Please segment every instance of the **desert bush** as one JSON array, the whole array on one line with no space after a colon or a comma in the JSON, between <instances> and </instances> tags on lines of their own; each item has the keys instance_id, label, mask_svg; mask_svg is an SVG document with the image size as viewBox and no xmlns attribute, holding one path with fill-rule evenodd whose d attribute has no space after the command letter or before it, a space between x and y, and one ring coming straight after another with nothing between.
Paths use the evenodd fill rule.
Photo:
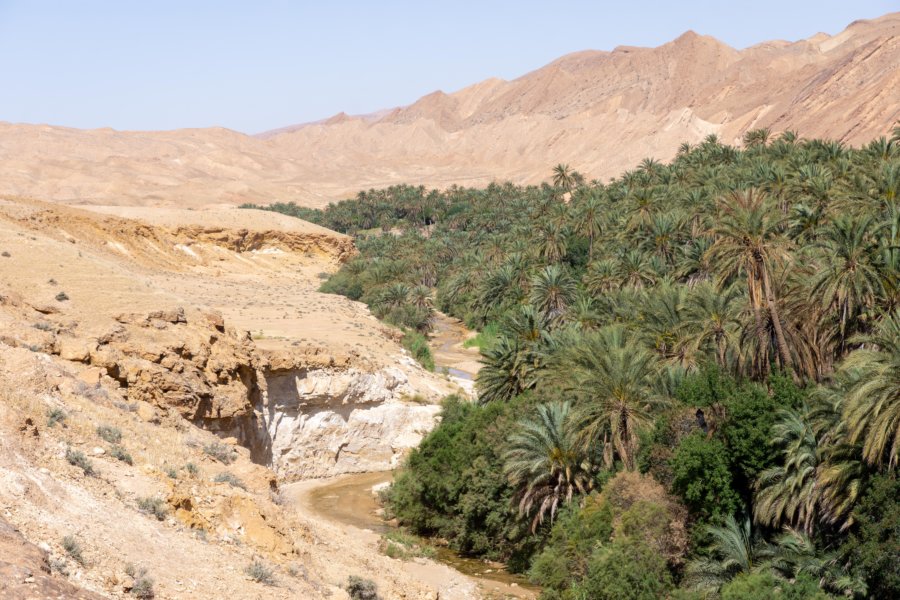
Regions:
<instances>
[{"instance_id":1,"label":"desert bush","mask_svg":"<svg viewBox=\"0 0 900 600\"><path fill-rule=\"evenodd\" d=\"M65 577L67 577L70 573L69 574L68 564L65 558L59 557L50 557L48 561L51 573L57 573Z\"/></svg>"},{"instance_id":2,"label":"desert bush","mask_svg":"<svg viewBox=\"0 0 900 600\"><path fill-rule=\"evenodd\" d=\"M426 369L433 372L435 367L433 356L429 347L427 338L419 332L410 330L405 332L402 341L403 347L408 350L413 357Z\"/></svg>"},{"instance_id":3,"label":"desert bush","mask_svg":"<svg viewBox=\"0 0 900 600\"><path fill-rule=\"evenodd\" d=\"M199 472L198 468L193 462L189 462L184 465L184 469L188 474L192 476L196 476Z\"/></svg>"},{"instance_id":4,"label":"desert bush","mask_svg":"<svg viewBox=\"0 0 900 600\"><path fill-rule=\"evenodd\" d=\"M96 432L99 437L105 441L112 444L118 444L122 438L122 433L118 428L107 425L101 425L97 427Z\"/></svg>"},{"instance_id":5,"label":"desert bush","mask_svg":"<svg viewBox=\"0 0 900 600\"><path fill-rule=\"evenodd\" d=\"M60 291L55 297L56 300L61 302L69 300L69 298L67 294L63 291Z\"/></svg>"},{"instance_id":6,"label":"desert bush","mask_svg":"<svg viewBox=\"0 0 900 600\"><path fill-rule=\"evenodd\" d=\"M230 464L236 460L236 454L231 446L220 442L216 442L205 445L203 449L206 454L215 459L227 465Z\"/></svg>"},{"instance_id":7,"label":"desert bush","mask_svg":"<svg viewBox=\"0 0 900 600\"><path fill-rule=\"evenodd\" d=\"M66 452L66 459L69 463L82 469L85 475L93 475L94 473L93 465L86 455L80 451L68 448Z\"/></svg>"},{"instance_id":8,"label":"desert bush","mask_svg":"<svg viewBox=\"0 0 900 600\"><path fill-rule=\"evenodd\" d=\"M133 459L129 452L123 447L119 445L113 445L110 449L109 453L112 457L129 465L133 465Z\"/></svg>"},{"instance_id":9,"label":"desert bush","mask_svg":"<svg viewBox=\"0 0 900 600\"><path fill-rule=\"evenodd\" d=\"M56 328L52 324L45 321L39 321L41 322L33 323L33 327L41 331L45 331L47 332L52 331Z\"/></svg>"},{"instance_id":10,"label":"desert bush","mask_svg":"<svg viewBox=\"0 0 900 600\"><path fill-rule=\"evenodd\" d=\"M7 251L2 251L4 252L0 253L0 256L7 257L5 258L11 257L11 254Z\"/></svg>"},{"instance_id":11,"label":"desert bush","mask_svg":"<svg viewBox=\"0 0 900 600\"><path fill-rule=\"evenodd\" d=\"M47 414L47 427L53 427L58 423L62 423L67 419L67 415L62 409L58 408L51 408Z\"/></svg>"},{"instance_id":12,"label":"desert bush","mask_svg":"<svg viewBox=\"0 0 900 600\"><path fill-rule=\"evenodd\" d=\"M129 563L125 568L126 574L132 578L134 583L130 593L133 596L142 600L150 600L155 597L154 584L154 580L148 576L146 568L142 567L137 567Z\"/></svg>"},{"instance_id":13,"label":"desert bush","mask_svg":"<svg viewBox=\"0 0 900 600\"><path fill-rule=\"evenodd\" d=\"M168 511L165 503L163 499L153 496L155 497L143 497L138 499L138 507L140 511L155 517L160 521L164 520Z\"/></svg>"},{"instance_id":14,"label":"desert bush","mask_svg":"<svg viewBox=\"0 0 900 600\"><path fill-rule=\"evenodd\" d=\"M226 471L218 474L214 479L214 482L219 483L227 483L231 486L245 490L247 489L245 484L237 477L231 473Z\"/></svg>"},{"instance_id":15,"label":"desert bush","mask_svg":"<svg viewBox=\"0 0 900 600\"><path fill-rule=\"evenodd\" d=\"M352 575L348 579L346 590L352 600L381 600L377 592L377 586L372 580Z\"/></svg>"},{"instance_id":16,"label":"desert bush","mask_svg":"<svg viewBox=\"0 0 900 600\"><path fill-rule=\"evenodd\" d=\"M270 586L275 585L276 581L272 569L260 561L255 560L245 568L245 573L255 582Z\"/></svg>"},{"instance_id":17,"label":"desert bush","mask_svg":"<svg viewBox=\"0 0 900 600\"><path fill-rule=\"evenodd\" d=\"M66 553L74 560L81 565L85 564L84 558L82 553L82 549L77 539L72 535L67 535L62 540L62 546Z\"/></svg>"}]
</instances>

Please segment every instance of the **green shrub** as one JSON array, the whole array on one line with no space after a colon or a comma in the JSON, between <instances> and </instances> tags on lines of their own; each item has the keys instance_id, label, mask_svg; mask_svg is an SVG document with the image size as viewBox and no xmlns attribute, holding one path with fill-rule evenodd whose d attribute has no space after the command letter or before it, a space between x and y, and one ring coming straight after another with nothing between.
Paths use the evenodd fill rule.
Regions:
<instances>
[{"instance_id":1,"label":"green shrub","mask_svg":"<svg viewBox=\"0 0 900 600\"><path fill-rule=\"evenodd\" d=\"M129 593L133 596L142 600L150 600L155 597L154 584L153 579L148 576L146 567L136 567L130 563L125 566L125 573L133 579L133 586Z\"/></svg>"},{"instance_id":2,"label":"green shrub","mask_svg":"<svg viewBox=\"0 0 900 600\"><path fill-rule=\"evenodd\" d=\"M96 432L99 437L110 444L118 444L122 438L122 433L118 428L107 425L101 425L97 427Z\"/></svg>"},{"instance_id":3,"label":"green shrub","mask_svg":"<svg viewBox=\"0 0 900 600\"><path fill-rule=\"evenodd\" d=\"M400 530L394 530L383 535L379 547L382 552L389 557L402 560L421 557L430 558L434 558L436 554L435 549L416 536L404 532Z\"/></svg>"},{"instance_id":4,"label":"green shrub","mask_svg":"<svg viewBox=\"0 0 900 600\"><path fill-rule=\"evenodd\" d=\"M672 586L672 579L667 567L665 559L643 542L632 538L625 538L597 548L588 565L585 577L576 587L575 597L591 598L593 600L657 600L665 597Z\"/></svg>"},{"instance_id":5,"label":"green shrub","mask_svg":"<svg viewBox=\"0 0 900 600\"><path fill-rule=\"evenodd\" d=\"M189 475L193 476L197 476L199 472L198 468L193 462L189 462L184 465L184 469Z\"/></svg>"},{"instance_id":6,"label":"green shrub","mask_svg":"<svg viewBox=\"0 0 900 600\"><path fill-rule=\"evenodd\" d=\"M245 490L247 489L245 484L236 476L228 472L221 472L214 478L214 482L219 483L226 483L233 487L239 488Z\"/></svg>"},{"instance_id":7,"label":"green shrub","mask_svg":"<svg viewBox=\"0 0 900 600\"><path fill-rule=\"evenodd\" d=\"M434 371L435 366L433 356L429 347L427 338L422 334L415 331L406 331L402 339L402 344L419 363L427 370Z\"/></svg>"},{"instance_id":8,"label":"green shrub","mask_svg":"<svg viewBox=\"0 0 900 600\"><path fill-rule=\"evenodd\" d=\"M62 540L62 547L69 556L78 563L83 566L85 562L82 552L82 549L77 539L72 535L67 535Z\"/></svg>"},{"instance_id":9,"label":"green shrub","mask_svg":"<svg viewBox=\"0 0 900 600\"><path fill-rule=\"evenodd\" d=\"M165 501L163 499L153 496L155 497L144 497L138 498L137 504L140 511L153 516L160 521L164 520L168 512Z\"/></svg>"},{"instance_id":10,"label":"green shrub","mask_svg":"<svg viewBox=\"0 0 900 600\"><path fill-rule=\"evenodd\" d=\"M236 453L232 447L226 444L219 442L214 442L204 446L203 450L208 455L222 463L227 465L230 464L236 460Z\"/></svg>"},{"instance_id":11,"label":"green shrub","mask_svg":"<svg viewBox=\"0 0 900 600\"><path fill-rule=\"evenodd\" d=\"M133 465L133 459L129 452L123 447L119 445L113 445L110 449L109 453L112 457L129 465Z\"/></svg>"},{"instance_id":12,"label":"green shrub","mask_svg":"<svg viewBox=\"0 0 900 600\"><path fill-rule=\"evenodd\" d=\"M833 597L820 589L815 581L806 576L798 577L796 581L790 582L775 578L771 572L760 572L740 575L722 587L721 592L721 600L771 600L775 598L782 600L827 600Z\"/></svg>"},{"instance_id":13,"label":"green shrub","mask_svg":"<svg viewBox=\"0 0 900 600\"><path fill-rule=\"evenodd\" d=\"M251 564L246 567L245 572L253 581L266 585L271 586L275 585L276 581L272 569L267 566L262 562L254 560Z\"/></svg>"},{"instance_id":14,"label":"green shrub","mask_svg":"<svg viewBox=\"0 0 900 600\"><path fill-rule=\"evenodd\" d=\"M47 417L47 427L54 427L58 423L63 423L67 419L67 415L62 409L58 408L52 408L48 410Z\"/></svg>"},{"instance_id":15,"label":"green shrub","mask_svg":"<svg viewBox=\"0 0 900 600\"><path fill-rule=\"evenodd\" d=\"M734 489L732 475L729 466L727 450L722 442L714 438L708 438L702 432L698 431L683 438L670 462L673 473L672 491L678 494L691 511L705 520L718 519L734 513L740 504L740 497Z\"/></svg>"},{"instance_id":16,"label":"green shrub","mask_svg":"<svg viewBox=\"0 0 900 600\"><path fill-rule=\"evenodd\" d=\"M853 516L857 525L847 542L841 549L853 568L853 572L867 583L870 598L900 598L900 480L896 476L878 475L871 480L868 488L853 511Z\"/></svg>"},{"instance_id":17,"label":"green shrub","mask_svg":"<svg viewBox=\"0 0 900 600\"><path fill-rule=\"evenodd\" d=\"M95 472L92 464L85 454L80 451L68 448L66 452L66 459L70 464L81 468L85 475L93 475Z\"/></svg>"},{"instance_id":18,"label":"green shrub","mask_svg":"<svg viewBox=\"0 0 900 600\"><path fill-rule=\"evenodd\" d=\"M348 579L346 590L351 600L380 600L377 590L376 584L371 580L352 575Z\"/></svg>"}]
</instances>

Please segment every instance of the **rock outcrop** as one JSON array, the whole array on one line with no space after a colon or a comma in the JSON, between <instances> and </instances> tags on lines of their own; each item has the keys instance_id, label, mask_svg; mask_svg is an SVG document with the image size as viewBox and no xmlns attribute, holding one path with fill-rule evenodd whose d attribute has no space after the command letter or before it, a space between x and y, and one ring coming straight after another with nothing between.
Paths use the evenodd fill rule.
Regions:
<instances>
[{"instance_id":1,"label":"rock outcrop","mask_svg":"<svg viewBox=\"0 0 900 600\"><path fill-rule=\"evenodd\" d=\"M408 401L415 393L403 371L389 367L370 374L353 368L343 370L298 368L290 370L270 371L265 375L267 390L263 416L272 467L286 480L333 475L343 473L376 471L396 468L408 450L418 445L424 435L433 428L440 407Z\"/></svg>"}]
</instances>

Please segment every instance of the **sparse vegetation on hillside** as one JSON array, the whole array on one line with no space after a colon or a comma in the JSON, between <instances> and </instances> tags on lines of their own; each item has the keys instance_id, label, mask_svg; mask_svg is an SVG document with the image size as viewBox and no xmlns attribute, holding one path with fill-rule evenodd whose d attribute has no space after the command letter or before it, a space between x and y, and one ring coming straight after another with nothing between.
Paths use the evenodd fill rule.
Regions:
<instances>
[{"instance_id":1,"label":"sparse vegetation on hillside","mask_svg":"<svg viewBox=\"0 0 900 600\"><path fill-rule=\"evenodd\" d=\"M801 598L900 596L886 548L898 540L895 530L880 536L869 525L876 514L892 519L897 500L884 492L885 481L896 481L900 456L900 268L900 136L878 139L861 148L762 130L749 132L741 149L710 136L699 145L684 145L670 165L649 158L610 182L589 181L563 164L554 169L552 184L524 187L507 184L433 191L407 185L370 191L317 212L285 204L269 207L355 236L360 253L321 287L364 302L381 318L419 332L428 331L434 306L482 331L482 367L477 382L480 406L448 400L441 423L411 455L388 497L391 512L416 533L441 536L463 554L503 559L544 586L544 598L615 597L783 596ZM656 480L666 494L613 518L612 527L626 528L609 539L601 518L589 540L579 540L564 553L552 550L594 517L579 510L597 493L604 498L622 473L642 473ZM666 554L655 545L674 515L685 512L683 545Z\"/></svg>"}]
</instances>

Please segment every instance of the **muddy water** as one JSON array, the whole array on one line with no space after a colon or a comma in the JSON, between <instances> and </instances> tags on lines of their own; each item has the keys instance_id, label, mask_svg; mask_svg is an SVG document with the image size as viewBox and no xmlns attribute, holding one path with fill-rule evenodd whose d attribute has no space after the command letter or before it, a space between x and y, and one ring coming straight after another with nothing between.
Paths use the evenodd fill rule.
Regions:
<instances>
[{"instance_id":1,"label":"muddy water","mask_svg":"<svg viewBox=\"0 0 900 600\"><path fill-rule=\"evenodd\" d=\"M446 370L450 376L461 380L472 381L480 368L479 353L476 348L464 348L463 343L474 335L461 321L439 312L435 312L435 318L429 342L437 370Z\"/></svg>"},{"instance_id":2,"label":"muddy water","mask_svg":"<svg viewBox=\"0 0 900 600\"><path fill-rule=\"evenodd\" d=\"M313 489L308 494L308 504L314 512L331 521L382 534L392 529L392 525L382 519L380 515L380 507L372 490L374 486L392 481L391 472L383 472L342 476ZM502 564L462 557L446 547L434 545L437 560L476 580L488 597L536 598L536 588L527 583L524 577L507 573Z\"/></svg>"}]
</instances>

